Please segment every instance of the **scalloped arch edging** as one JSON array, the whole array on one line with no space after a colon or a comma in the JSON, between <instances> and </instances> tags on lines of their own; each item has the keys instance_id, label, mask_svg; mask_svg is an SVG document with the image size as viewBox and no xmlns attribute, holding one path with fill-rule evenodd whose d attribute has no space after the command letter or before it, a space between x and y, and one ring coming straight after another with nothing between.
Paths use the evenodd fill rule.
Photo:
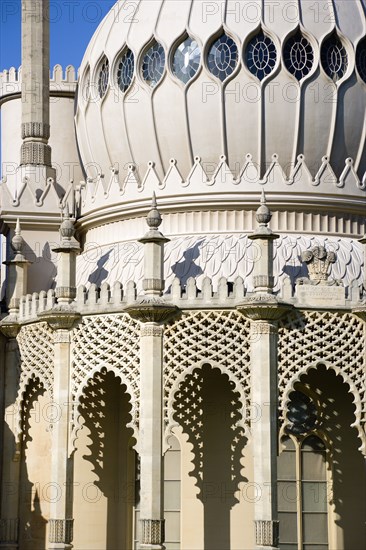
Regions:
<instances>
[{"instance_id":1,"label":"scalloped arch edging","mask_svg":"<svg viewBox=\"0 0 366 550\"><path fill-rule=\"evenodd\" d=\"M363 422L361 417L362 413L362 404L360 394L356 386L350 377L345 373L336 365L334 365L328 361L323 361L319 360L306 366L305 366L296 372L285 387L281 401L281 409L285 412L290 399L289 397L291 392L295 389L294 387L295 383L300 382L300 378L308 373L312 369L316 370L320 365L325 366L327 370L333 370L337 376L341 376L343 382L349 386L348 393L352 395L355 408L354 414L355 418L355 422L352 423L350 427L355 427L358 431L359 437L362 443L358 450L366 457L366 432L364 427L362 426ZM286 419L282 421L283 427L286 423Z\"/></svg>"}]
</instances>

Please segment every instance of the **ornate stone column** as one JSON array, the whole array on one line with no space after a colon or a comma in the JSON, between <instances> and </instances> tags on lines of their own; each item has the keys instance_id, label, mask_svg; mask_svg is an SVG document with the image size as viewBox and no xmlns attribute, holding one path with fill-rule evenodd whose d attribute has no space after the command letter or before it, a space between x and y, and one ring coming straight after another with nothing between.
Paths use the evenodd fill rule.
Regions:
<instances>
[{"instance_id":1,"label":"ornate stone column","mask_svg":"<svg viewBox=\"0 0 366 550\"><path fill-rule=\"evenodd\" d=\"M255 502L255 532L256 548L270 550L278 547L279 524L277 510L277 450L278 446L277 413L277 390L278 386L277 371L277 322L290 306L279 301L273 294L273 241L279 237L267 227L272 215L266 205L263 191L260 207L257 212L258 229L249 238L255 242L257 250L253 274L254 291L237 309L251 321L251 393L253 413L251 427L253 446L254 481L258 491L258 497Z\"/></svg>"},{"instance_id":2,"label":"ornate stone column","mask_svg":"<svg viewBox=\"0 0 366 550\"><path fill-rule=\"evenodd\" d=\"M163 347L164 323L178 313L178 309L161 298L164 287L164 244L168 241L158 229L162 220L157 208L155 194L153 198L152 208L147 217L149 232L140 240L144 245L144 275L143 286L145 294L138 299L136 303L126 308L127 312L134 318L141 322L141 362L140 385L140 433L139 438L141 494L140 512L141 520L141 532L140 549L164 549L164 520L162 438L163 406Z\"/></svg>"},{"instance_id":3,"label":"ornate stone column","mask_svg":"<svg viewBox=\"0 0 366 550\"><path fill-rule=\"evenodd\" d=\"M39 317L48 323L54 331L54 395L55 421L52 428L51 482L60 497L51 500L50 507L49 534L49 550L61 549L66 550L72 548L73 532L73 513L72 509L73 499L72 489L73 485L73 458L69 456L69 440L71 397L70 393L71 343L71 330L75 322L80 318L80 314L76 311L72 302L76 294L75 284L76 268L76 256L80 250L78 242L74 239L74 221L70 217L68 210L64 214L60 229L61 243L54 251L60 254L58 268L56 294L59 303L51 310L43 312Z\"/></svg>"}]
</instances>

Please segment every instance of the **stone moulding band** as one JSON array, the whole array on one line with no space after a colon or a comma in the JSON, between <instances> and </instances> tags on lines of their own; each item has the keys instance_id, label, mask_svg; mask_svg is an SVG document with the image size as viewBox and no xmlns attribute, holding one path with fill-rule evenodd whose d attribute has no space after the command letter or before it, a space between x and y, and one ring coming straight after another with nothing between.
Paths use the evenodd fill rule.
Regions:
<instances>
[{"instance_id":1,"label":"stone moulding band","mask_svg":"<svg viewBox=\"0 0 366 550\"><path fill-rule=\"evenodd\" d=\"M48 140L50 136L50 125L40 122L29 122L25 123L22 123L21 129L22 133L22 139L35 137L36 138L42 138Z\"/></svg>"},{"instance_id":2,"label":"stone moulding band","mask_svg":"<svg viewBox=\"0 0 366 550\"><path fill-rule=\"evenodd\" d=\"M51 166L51 147L41 142L34 142L30 141L28 142L24 142L21 147L21 165L38 165Z\"/></svg>"}]
</instances>

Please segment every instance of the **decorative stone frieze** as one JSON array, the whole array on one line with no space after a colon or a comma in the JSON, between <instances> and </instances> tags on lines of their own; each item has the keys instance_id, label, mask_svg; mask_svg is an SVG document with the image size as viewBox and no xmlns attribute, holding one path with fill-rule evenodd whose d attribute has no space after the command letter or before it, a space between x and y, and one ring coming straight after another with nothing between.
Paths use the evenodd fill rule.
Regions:
<instances>
[{"instance_id":1,"label":"decorative stone frieze","mask_svg":"<svg viewBox=\"0 0 366 550\"><path fill-rule=\"evenodd\" d=\"M4 543L18 545L19 522L19 518L8 518L6 519L0 519L0 546Z\"/></svg>"},{"instance_id":2,"label":"decorative stone frieze","mask_svg":"<svg viewBox=\"0 0 366 550\"><path fill-rule=\"evenodd\" d=\"M160 545L164 542L165 536L165 520L141 519L141 545Z\"/></svg>"},{"instance_id":3,"label":"decorative stone frieze","mask_svg":"<svg viewBox=\"0 0 366 550\"><path fill-rule=\"evenodd\" d=\"M145 324L141 325L141 337L153 336L154 337L162 337L164 333L164 327L160 325L152 324Z\"/></svg>"},{"instance_id":4,"label":"decorative stone frieze","mask_svg":"<svg viewBox=\"0 0 366 550\"><path fill-rule=\"evenodd\" d=\"M73 519L49 519L49 542L53 543L66 544L71 544L73 537Z\"/></svg>"},{"instance_id":5,"label":"decorative stone frieze","mask_svg":"<svg viewBox=\"0 0 366 550\"><path fill-rule=\"evenodd\" d=\"M259 546L278 547L279 531L279 521L263 520L255 520L255 529L256 545Z\"/></svg>"},{"instance_id":6,"label":"decorative stone frieze","mask_svg":"<svg viewBox=\"0 0 366 550\"><path fill-rule=\"evenodd\" d=\"M54 332L53 337L53 341L55 344L60 343L65 343L67 344L71 342L71 333L69 330L59 329Z\"/></svg>"},{"instance_id":7,"label":"decorative stone frieze","mask_svg":"<svg viewBox=\"0 0 366 550\"><path fill-rule=\"evenodd\" d=\"M28 138L32 137L41 138L48 140L50 136L50 125L40 122L26 122L21 124L21 133L22 139Z\"/></svg>"},{"instance_id":8,"label":"decorative stone frieze","mask_svg":"<svg viewBox=\"0 0 366 550\"><path fill-rule=\"evenodd\" d=\"M257 335L266 334L276 334L278 329L277 324L277 323L270 322L256 321L252 321L251 324L251 339Z\"/></svg>"},{"instance_id":9,"label":"decorative stone frieze","mask_svg":"<svg viewBox=\"0 0 366 550\"><path fill-rule=\"evenodd\" d=\"M39 142L30 142L32 141L22 143L21 148L21 165L40 165L47 166L51 167L51 147L45 143Z\"/></svg>"}]
</instances>

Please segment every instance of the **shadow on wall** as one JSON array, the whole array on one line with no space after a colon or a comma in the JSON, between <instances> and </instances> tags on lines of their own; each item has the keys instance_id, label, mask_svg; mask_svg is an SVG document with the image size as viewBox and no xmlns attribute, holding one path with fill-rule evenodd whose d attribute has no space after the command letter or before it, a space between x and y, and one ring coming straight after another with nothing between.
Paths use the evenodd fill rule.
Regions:
<instances>
[{"instance_id":1,"label":"shadow on wall","mask_svg":"<svg viewBox=\"0 0 366 550\"><path fill-rule=\"evenodd\" d=\"M131 408L130 397L126 390L126 386L112 373L104 369L99 373L95 374L88 384L81 399L80 413L84 419L83 430L88 430L91 442L88 446L90 453L82 458L90 462L97 477L96 486L106 500L106 509L101 507L100 514L106 516L106 525L102 529L98 528L92 538L97 544L97 539L101 537L98 548L116 548L130 550L132 537L132 513L134 501L134 469L132 464L133 452L131 448L132 428L127 428L127 424L131 419L130 413ZM94 506L102 506L101 501L97 501ZM94 526L90 526L91 532Z\"/></svg>"},{"instance_id":2,"label":"shadow on wall","mask_svg":"<svg viewBox=\"0 0 366 550\"><path fill-rule=\"evenodd\" d=\"M96 269L90 274L88 278L88 282L92 284L96 284L99 286L106 280L110 272L106 270L104 266L106 265L113 250L109 250L109 251L99 258L96 265L97 265Z\"/></svg>"},{"instance_id":3,"label":"shadow on wall","mask_svg":"<svg viewBox=\"0 0 366 550\"><path fill-rule=\"evenodd\" d=\"M194 477L200 491L197 498L202 502L204 509L204 550L221 550L230 548L230 511L238 501L235 496L239 483L248 480L241 476L242 467L240 461L244 447L247 441L243 429L236 426L241 417L240 410L242 406L238 393L234 391L234 384L218 369L206 364L196 369L184 379L175 395L174 411L174 419L188 436L189 442L193 445L194 461L194 468L190 475Z\"/></svg>"},{"instance_id":4,"label":"shadow on wall","mask_svg":"<svg viewBox=\"0 0 366 550\"><path fill-rule=\"evenodd\" d=\"M204 242L203 238L202 240L198 242L192 247L186 250L183 254L183 258L181 259L173 265L172 265L171 269L175 276L179 279L182 286L186 285L189 278L191 277L196 278L203 273L202 268L194 263L200 256L201 252L200 249L200 245Z\"/></svg>"},{"instance_id":5,"label":"shadow on wall","mask_svg":"<svg viewBox=\"0 0 366 550\"><path fill-rule=\"evenodd\" d=\"M366 480L365 459L358 449L361 444L357 429L351 426L355 421L353 398L349 391L349 386L332 370L321 365L301 377L301 384L308 387L318 395L321 406L321 424L320 428L325 435L332 449L331 454L333 486L333 497L332 506L334 510L337 529L338 547L348 549L366 548L366 530L365 526L366 510Z\"/></svg>"},{"instance_id":6,"label":"shadow on wall","mask_svg":"<svg viewBox=\"0 0 366 550\"><path fill-rule=\"evenodd\" d=\"M39 430L42 430L43 426L35 426L39 412L40 414L42 408L41 401L46 392L42 384L38 378L33 378L28 385L24 397L22 415L22 431L23 437L21 446L20 471L20 500L19 548L23 550L42 550L47 547L48 543L46 539L46 527L48 522L43 509L45 504L42 498L42 489L44 493L45 487L38 482L32 483L29 478L28 471L28 461L33 461L38 458L34 455L39 442ZM31 433L35 433L34 440ZM43 468L47 469L45 463Z\"/></svg>"}]
</instances>

